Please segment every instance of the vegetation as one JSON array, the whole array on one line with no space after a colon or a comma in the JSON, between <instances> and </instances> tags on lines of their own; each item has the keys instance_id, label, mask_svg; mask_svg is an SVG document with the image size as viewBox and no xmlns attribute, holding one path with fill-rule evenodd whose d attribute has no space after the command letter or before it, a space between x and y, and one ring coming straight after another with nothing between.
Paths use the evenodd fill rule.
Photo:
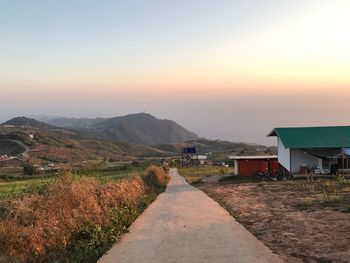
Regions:
<instances>
[{"instance_id":1,"label":"vegetation","mask_svg":"<svg viewBox=\"0 0 350 263\"><path fill-rule=\"evenodd\" d=\"M322 196L322 200L319 200L325 205L330 204L330 205L334 204L341 202L343 196L349 189L350 185L350 181L345 178L344 176L340 175L333 179L321 179L315 180L312 175L307 178L306 186L311 196Z\"/></svg>"},{"instance_id":2,"label":"vegetation","mask_svg":"<svg viewBox=\"0 0 350 263\"><path fill-rule=\"evenodd\" d=\"M35 174L36 173L36 169L35 168L32 164L28 163L25 163L23 166L23 175L29 175L31 176Z\"/></svg>"},{"instance_id":3,"label":"vegetation","mask_svg":"<svg viewBox=\"0 0 350 263\"><path fill-rule=\"evenodd\" d=\"M144 176L144 180L146 183L148 185L155 188L164 188L166 185L169 178L167 174L168 173L168 169L167 172L165 172L163 167L159 167L152 165L147 169L147 174Z\"/></svg>"},{"instance_id":4,"label":"vegetation","mask_svg":"<svg viewBox=\"0 0 350 263\"><path fill-rule=\"evenodd\" d=\"M45 192L48 186L54 182L54 179L50 178L37 178L39 179L35 179L17 180L19 181L12 180L5 182L1 182L0 185L0 199L2 200L10 198L18 197L18 198L26 196L30 194L35 194L33 193L41 194Z\"/></svg>"},{"instance_id":5,"label":"vegetation","mask_svg":"<svg viewBox=\"0 0 350 263\"><path fill-rule=\"evenodd\" d=\"M126 179L117 181L111 180L103 182L96 177L88 177L67 172L57 180L53 180L47 185L45 190L40 192L34 192L14 198L9 198L1 202L0 217L0 259L9 262L95 262L123 232L124 233L137 216L153 201L160 192L164 191L168 178L162 167L150 166L145 174L141 175L135 174ZM27 185L30 181L24 181Z\"/></svg>"},{"instance_id":6,"label":"vegetation","mask_svg":"<svg viewBox=\"0 0 350 263\"><path fill-rule=\"evenodd\" d=\"M233 172L231 168L227 167L213 166L204 165L206 166L200 166L182 167L178 168L179 173L186 178L187 181L192 184L192 183L196 183L200 181L204 178L210 176L218 175L222 175L223 173L228 174Z\"/></svg>"},{"instance_id":7,"label":"vegetation","mask_svg":"<svg viewBox=\"0 0 350 263\"><path fill-rule=\"evenodd\" d=\"M107 160L130 161L138 157L168 156L170 153L164 151L153 147L125 142L102 141L94 138L87 132L79 130L68 130L50 126L40 122L25 118L24 120L20 119L14 122L15 126L10 126L0 125L0 154L16 155L24 151L21 146L6 140L11 139L20 141L29 146L32 150L29 154L32 160L36 160L37 163L42 163L47 161L55 163L76 163L91 160ZM30 126L23 128L21 124ZM29 133L34 136L31 140Z\"/></svg>"},{"instance_id":8,"label":"vegetation","mask_svg":"<svg viewBox=\"0 0 350 263\"><path fill-rule=\"evenodd\" d=\"M64 174L68 172L78 178L90 177L101 183L105 183L129 178L137 174L144 176L146 173L147 167L154 163L160 165L159 161L148 161L125 163L111 163L102 161L91 163L86 163L82 165L73 166L69 165L62 167L60 173L54 173L50 172L46 173L31 175L23 175L22 170L19 168L14 167L10 168L1 168L0 179L0 198L10 198L23 196L27 194L41 192L50 185L60 180ZM31 163L30 167L34 167Z\"/></svg>"},{"instance_id":9,"label":"vegetation","mask_svg":"<svg viewBox=\"0 0 350 263\"><path fill-rule=\"evenodd\" d=\"M20 145L15 142L11 141L3 140L0 139L0 155L5 154L12 155L16 155L21 153L25 151L25 149Z\"/></svg>"}]
</instances>

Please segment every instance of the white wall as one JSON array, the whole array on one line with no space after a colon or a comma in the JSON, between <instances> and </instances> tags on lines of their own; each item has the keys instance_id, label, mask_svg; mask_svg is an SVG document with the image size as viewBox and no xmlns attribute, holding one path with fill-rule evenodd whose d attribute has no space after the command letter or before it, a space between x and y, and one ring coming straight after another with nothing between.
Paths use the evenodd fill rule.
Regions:
<instances>
[{"instance_id":1,"label":"white wall","mask_svg":"<svg viewBox=\"0 0 350 263\"><path fill-rule=\"evenodd\" d=\"M286 149L283 144L279 137L278 139L278 160L280 164L290 172L290 149Z\"/></svg>"},{"instance_id":2,"label":"white wall","mask_svg":"<svg viewBox=\"0 0 350 263\"><path fill-rule=\"evenodd\" d=\"M238 175L238 161L236 160L234 160L234 175Z\"/></svg>"},{"instance_id":3,"label":"white wall","mask_svg":"<svg viewBox=\"0 0 350 263\"><path fill-rule=\"evenodd\" d=\"M290 151L291 155L291 172L294 173L298 173L300 170L300 166L307 166L310 170L311 168L319 166L319 158L318 158L307 153L302 150L298 149L293 149Z\"/></svg>"}]
</instances>

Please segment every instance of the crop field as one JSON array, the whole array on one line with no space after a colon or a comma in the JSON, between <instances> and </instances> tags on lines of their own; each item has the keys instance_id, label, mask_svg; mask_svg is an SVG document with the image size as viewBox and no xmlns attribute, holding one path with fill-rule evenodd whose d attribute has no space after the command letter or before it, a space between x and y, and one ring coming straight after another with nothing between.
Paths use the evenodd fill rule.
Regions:
<instances>
[{"instance_id":1,"label":"crop field","mask_svg":"<svg viewBox=\"0 0 350 263\"><path fill-rule=\"evenodd\" d=\"M27 194L36 193L44 193L48 186L60 180L63 174L64 174L68 171L64 170L55 174L42 174L27 176L29 175L24 176L22 172L24 168L18 167L4 167L0 169L0 198L4 199L5 198L19 197ZM106 165L94 165L97 167L86 167L74 168L67 170L72 174L77 181L86 178L93 178L100 183L107 183L133 177L135 174L142 175L146 174L147 168L152 162L148 161L137 163L114 163ZM158 163L155 160L154 163Z\"/></svg>"},{"instance_id":2,"label":"crop field","mask_svg":"<svg viewBox=\"0 0 350 263\"><path fill-rule=\"evenodd\" d=\"M42 193L47 187L49 185L53 182L54 182L54 179L50 178L46 178L42 179L29 179L25 180L9 181L4 181L0 182L0 199L2 199L22 196L27 194L34 193Z\"/></svg>"}]
</instances>

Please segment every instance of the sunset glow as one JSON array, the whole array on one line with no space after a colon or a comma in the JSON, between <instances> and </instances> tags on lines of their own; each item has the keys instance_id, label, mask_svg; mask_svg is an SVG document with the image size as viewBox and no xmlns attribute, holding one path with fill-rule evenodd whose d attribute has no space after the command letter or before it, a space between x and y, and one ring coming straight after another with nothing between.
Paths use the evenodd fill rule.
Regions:
<instances>
[{"instance_id":1,"label":"sunset glow","mask_svg":"<svg viewBox=\"0 0 350 263\"><path fill-rule=\"evenodd\" d=\"M349 97L350 73L350 36L348 32L350 23L350 2L345 0L270 1L223 1L219 2L194 0L188 1L105 1L102 5L91 1L61 1L54 4L49 1L3 1L0 5L0 31L2 38L0 45L0 103L6 107L13 107L22 113L36 113L42 108L36 99L39 95L47 104L58 105L66 96L76 97L81 111L72 112L71 115L81 114L88 106L82 103L97 98L96 107L112 99L129 98L138 99L140 104L130 111L148 110L149 99L188 100L190 96L204 99L241 96L259 96L331 94L338 92ZM9 105L9 101L24 101L20 106ZM107 115L121 109L111 108ZM9 114L2 113L4 119ZM67 114L63 111L56 114Z\"/></svg>"}]
</instances>

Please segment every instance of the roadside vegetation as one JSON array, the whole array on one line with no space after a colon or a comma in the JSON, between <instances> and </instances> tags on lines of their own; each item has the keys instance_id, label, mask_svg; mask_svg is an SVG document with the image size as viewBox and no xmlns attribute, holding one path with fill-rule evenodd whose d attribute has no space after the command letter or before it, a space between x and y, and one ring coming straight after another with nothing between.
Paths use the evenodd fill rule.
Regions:
<instances>
[{"instance_id":1,"label":"roadside vegetation","mask_svg":"<svg viewBox=\"0 0 350 263\"><path fill-rule=\"evenodd\" d=\"M131 167L100 169L100 170L86 169L68 171L56 178L23 179L15 181L11 179L0 184L0 194L4 197L0 203L0 262L94 262L120 237L143 210L156 198L158 194L164 191L168 180L168 168L151 165L147 169L141 166L134 170L135 164ZM120 173L112 169L121 169ZM137 174L138 169L143 172Z\"/></svg>"},{"instance_id":2,"label":"roadside vegetation","mask_svg":"<svg viewBox=\"0 0 350 263\"><path fill-rule=\"evenodd\" d=\"M203 178L211 176L222 175L228 175L233 173L233 169L230 167L215 166L207 165L200 165L202 166L197 166L179 167L178 170L179 174L185 177L186 180L191 184L200 182Z\"/></svg>"}]
</instances>

